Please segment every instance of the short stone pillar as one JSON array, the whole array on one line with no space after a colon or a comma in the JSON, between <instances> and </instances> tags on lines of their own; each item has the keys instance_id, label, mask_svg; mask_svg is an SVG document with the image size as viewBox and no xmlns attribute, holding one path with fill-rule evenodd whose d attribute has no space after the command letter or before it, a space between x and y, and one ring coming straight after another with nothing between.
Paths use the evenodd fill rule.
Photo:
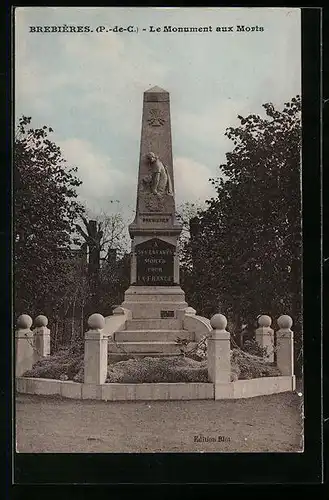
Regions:
<instances>
[{"instance_id":1,"label":"short stone pillar","mask_svg":"<svg viewBox=\"0 0 329 500\"><path fill-rule=\"evenodd\" d=\"M36 317L34 322L35 328L33 329L35 350L34 355L35 362L42 358L50 355L50 331L48 327L47 328L48 323L48 319L45 315L40 315Z\"/></svg>"},{"instance_id":2,"label":"short stone pillar","mask_svg":"<svg viewBox=\"0 0 329 500\"><path fill-rule=\"evenodd\" d=\"M258 319L259 326L256 330L255 335L256 341L261 348L265 348L268 354L265 359L270 362L274 362L274 331L271 327L272 320L270 316L266 315L261 315Z\"/></svg>"},{"instance_id":3,"label":"short stone pillar","mask_svg":"<svg viewBox=\"0 0 329 500\"><path fill-rule=\"evenodd\" d=\"M213 329L210 336L207 341L208 371L209 380L215 384L226 383L230 382L231 378L230 346L230 333L226 331L227 321L226 317L221 314L215 314L210 321L211 326Z\"/></svg>"},{"instance_id":4,"label":"short stone pillar","mask_svg":"<svg viewBox=\"0 0 329 500\"><path fill-rule=\"evenodd\" d=\"M103 331L105 324L105 318L100 314L91 314L88 320L89 329L85 334L84 366L84 382L87 384L95 384L99 385L105 383L107 375L108 345L108 337Z\"/></svg>"},{"instance_id":5,"label":"short stone pillar","mask_svg":"<svg viewBox=\"0 0 329 500\"><path fill-rule=\"evenodd\" d=\"M32 319L29 315L23 314L18 317L17 322L17 329L15 333L15 373L16 377L23 375L27 370L31 370L34 363L34 356L33 333L31 330L32 323L33 323Z\"/></svg>"},{"instance_id":6,"label":"short stone pillar","mask_svg":"<svg viewBox=\"0 0 329 500\"><path fill-rule=\"evenodd\" d=\"M280 371L282 375L294 375L294 361L293 338L293 333L291 329L293 322L291 317L287 315L283 315L278 318L277 322L279 327L279 329L276 334L276 350L277 366Z\"/></svg>"}]
</instances>

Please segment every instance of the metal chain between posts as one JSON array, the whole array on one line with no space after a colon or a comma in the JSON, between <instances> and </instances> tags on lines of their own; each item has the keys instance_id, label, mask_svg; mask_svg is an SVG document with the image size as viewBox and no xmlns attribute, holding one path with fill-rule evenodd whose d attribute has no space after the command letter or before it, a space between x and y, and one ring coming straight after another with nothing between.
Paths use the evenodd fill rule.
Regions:
<instances>
[{"instance_id":1,"label":"metal chain between posts","mask_svg":"<svg viewBox=\"0 0 329 500\"><path fill-rule=\"evenodd\" d=\"M205 336L197 343L198 344L191 349L187 351L185 351L181 349L181 353L185 356L188 354L191 354L195 352L200 349L201 349L202 345L203 345L206 343L207 339L211 337L211 334L209 334ZM175 342L179 345L184 345L184 342L183 339L178 338ZM185 345L189 345L187 344L191 342L188 342Z\"/></svg>"},{"instance_id":2,"label":"metal chain between posts","mask_svg":"<svg viewBox=\"0 0 329 500\"><path fill-rule=\"evenodd\" d=\"M197 345L190 349L185 351L181 349L183 356L189 355L195 353L200 349L206 344L207 339L211 337L211 333L203 337L197 344ZM231 336L230 340L236 349L248 357L254 357L259 358L260 356L253 355L248 353L239 347L235 341ZM116 341L113 336L112 341L116 346L122 353L132 357L134 359L136 359L136 356L134 356L130 353L126 351L122 345L119 345L117 341ZM273 347L271 351L267 351L267 357L277 352L277 347ZM184 340L179 338L175 341L179 345L184 345ZM188 341L185 345L188 346L189 342Z\"/></svg>"},{"instance_id":3,"label":"metal chain between posts","mask_svg":"<svg viewBox=\"0 0 329 500\"><path fill-rule=\"evenodd\" d=\"M258 358L261 356L258 356L250 354L242 349L236 344L235 340L231 337L231 341L235 348L244 354L249 357L254 357ZM274 353L277 352L277 348L273 347L273 350L270 352L267 351L267 356L269 356Z\"/></svg>"},{"instance_id":4,"label":"metal chain between posts","mask_svg":"<svg viewBox=\"0 0 329 500\"><path fill-rule=\"evenodd\" d=\"M184 352L182 349L181 351L184 356L195 352L199 349L200 349L202 345L206 343L207 339L211 337L211 334L208 334L199 341L196 346L189 350ZM231 336L230 340L235 348L239 351L247 356L259 358L260 356L253 355L248 353L239 347L235 341ZM277 351L277 347L273 347L272 351L267 351L267 355L268 357L272 354L276 353ZM178 339L177 343L182 345L181 339Z\"/></svg>"}]
</instances>

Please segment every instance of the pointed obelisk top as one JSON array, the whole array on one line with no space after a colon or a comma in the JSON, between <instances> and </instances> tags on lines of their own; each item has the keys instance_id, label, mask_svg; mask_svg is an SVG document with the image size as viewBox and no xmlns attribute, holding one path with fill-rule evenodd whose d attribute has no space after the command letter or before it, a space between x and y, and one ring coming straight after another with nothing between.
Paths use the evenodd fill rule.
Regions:
<instances>
[{"instance_id":1,"label":"pointed obelisk top","mask_svg":"<svg viewBox=\"0 0 329 500\"><path fill-rule=\"evenodd\" d=\"M163 89L158 86L155 86L150 89L145 91L147 93L168 93L167 91Z\"/></svg>"},{"instance_id":2,"label":"pointed obelisk top","mask_svg":"<svg viewBox=\"0 0 329 500\"><path fill-rule=\"evenodd\" d=\"M157 86L154 86L144 92L144 102L164 102L169 101L169 92Z\"/></svg>"}]
</instances>

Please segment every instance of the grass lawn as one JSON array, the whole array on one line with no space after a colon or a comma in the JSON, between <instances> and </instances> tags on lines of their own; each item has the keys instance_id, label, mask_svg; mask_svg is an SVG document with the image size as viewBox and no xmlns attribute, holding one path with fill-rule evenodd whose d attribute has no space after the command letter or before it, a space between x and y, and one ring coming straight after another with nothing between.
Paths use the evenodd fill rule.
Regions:
<instances>
[{"instance_id":1,"label":"grass lawn","mask_svg":"<svg viewBox=\"0 0 329 500\"><path fill-rule=\"evenodd\" d=\"M158 452L293 452L302 451L302 398L295 393L283 393L238 400L173 401L113 402L63 399L59 397L20 395L16 396L16 447L18 452L31 453L53 452L57 453ZM194 440L197 435L200 442ZM203 442L204 438L208 438L208 442Z\"/></svg>"}]
</instances>

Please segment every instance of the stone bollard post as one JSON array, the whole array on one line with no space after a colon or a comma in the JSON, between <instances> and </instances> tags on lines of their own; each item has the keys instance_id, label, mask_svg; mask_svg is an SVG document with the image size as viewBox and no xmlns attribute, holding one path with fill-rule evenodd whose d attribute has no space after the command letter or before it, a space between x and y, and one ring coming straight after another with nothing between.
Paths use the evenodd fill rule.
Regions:
<instances>
[{"instance_id":1,"label":"stone bollard post","mask_svg":"<svg viewBox=\"0 0 329 500\"><path fill-rule=\"evenodd\" d=\"M34 363L33 333L31 330L32 323L32 319L29 315L23 314L18 317L17 322L17 329L15 333L15 352L16 356L15 363L15 372L16 378L20 376L28 370L31 370Z\"/></svg>"},{"instance_id":2,"label":"stone bollard post","mask_svg":"<svg viewBox=\"0 0 329 500\"><path fill-rule=\"evenodd\" d=\"M283 315L278 318L277 323L278 323L279 329L276 334L277 342L277 366L280 371L282 375L294 375L294 361L293 338L293 333L291 329L293 322L291 317L287 315Z\"/></svg>"},{"instance_id":3,"label":"stone bollard post","mask_svg":"<svg viewBox=\"0 0 329 500\"><path fill-rule=\"evenodd\" d=\"M40 315L35 318L34 322L35 326L33 330L35 351L34 352L34 363L43 358L50 355L50 331L47 327L48 323L48 319L45 315Z\"/></svg>"},{"instance_id":4,"label":"stone bollard post","mask_svg":"<svg viewBox=\"0 0 329 500\"><path fill-rule=\"evenodd\" d=\"M213 329L210 337L207 342L208 358L208 374L209 380L215 384L229 383L231 378L230 346L230 333L226 331L227 321L226 317L221 314L216 314L211 318L210 323Z\"/></svg>"},{"instance_id":5,"label":"stone bollard post","mask_svg":"<svg viewBox=\"0 0 329 500\"><path fill-rule=\"evenodd\" d=\"M258 319L259 326L256 330L255 335L256 341L261 348L266 348L268 355L265 359L270 362L274 362L274 331L271 327L272 320L270 316L266 315L261 315Z\"/></svg>"},{"instance_id":6,"label":"stone bollard post","mask_svg":"<svg viewBox=\"0 0 329 500\"><path fill-rule=\"evenodd\" d=\"M85 334L84 366L84 382L87 384L95 384L99 385L105 383L107 375L108 345L108 337L103 331L105 324L105 319L101 314L95 313L88 318L88 325L90 329Z\"/></svg>"}]
</instances>

